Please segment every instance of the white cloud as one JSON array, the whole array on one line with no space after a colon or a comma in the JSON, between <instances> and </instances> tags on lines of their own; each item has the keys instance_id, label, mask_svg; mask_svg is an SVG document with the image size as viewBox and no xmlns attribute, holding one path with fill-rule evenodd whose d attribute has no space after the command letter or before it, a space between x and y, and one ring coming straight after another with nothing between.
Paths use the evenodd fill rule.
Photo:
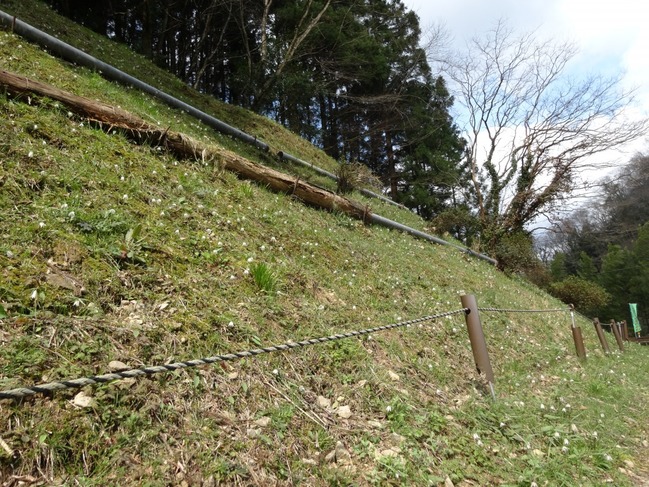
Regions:
<instances>
[{"instance_id":1,"label":"white cloud","mask_svg":"<svg viewBox=\"0 0 649 487\"><path fill-rule=\"evenodd\" d=\"M558 42L565 41L575 43L580 52L570 64L570 74L576 76L595 74L623 77L622 86L626 89L636 88L637 105L626 114L631 118L647 117L649 110L649 64L646 60L649 50L649 30L645 26L647 19L645 2L637 0L493 0L489 2L474 0L450 2L446 0L403 0L408 7L417 12L424 30L431 25L444 25L452 38L453 48L461 50L472 37L484 35L499 19L504 19L519 32L527 32L536 30L541 38L549 38ZM629 155L636 151L649 149L646 140L640 140L631 145L621 157L628 160ZM460 115L456 108L454 115Z\"/></svg>"}]
</instances>

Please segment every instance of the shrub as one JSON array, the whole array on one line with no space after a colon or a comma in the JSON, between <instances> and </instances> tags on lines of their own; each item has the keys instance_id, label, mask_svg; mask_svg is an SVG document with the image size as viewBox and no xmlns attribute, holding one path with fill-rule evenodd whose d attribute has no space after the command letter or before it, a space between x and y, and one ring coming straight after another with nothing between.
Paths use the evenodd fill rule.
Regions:
<instances>
[{"instance_id":1,"label":"shrub","mask_svg":"<svg viewBox=\"0 0 649 487\"><path fill-rule=\"evenodd\" d=\"M360 163L357 162L353 163L341 163L336 172L336 176L338 177L337 192L343 194L349 193L354 189L360 187L368 187L377 191L381 186L381 181L368 167Z\"/></svg>"},{"instance_id":2,"label":"shrub","mask_svg":"<svg viewBox=\"0 0 649 487\"><path fill-rule=\"evenodd\" d=\"M576 276L569 276L564 280L550 285L550 293L564 302L568 304L573 304L577 310L584 314L592 314L609 303L611 298L610 294L601 286L593 282L585 280Z\"/></svg>"},{"instance_id":3,"label":"shrub","mask_svg":"<svg viewBox=\"0 0 649 487\"><path fill-rule=\"evenodd\" d=\"M491 251L491 256L495 258L498 262L498 267L505 272L512 272L524 274L539 265L539 260L534 251L532 239L530 235L522 231L505 234L501 236L495 242Z\"/></svg>"}]
</instances>

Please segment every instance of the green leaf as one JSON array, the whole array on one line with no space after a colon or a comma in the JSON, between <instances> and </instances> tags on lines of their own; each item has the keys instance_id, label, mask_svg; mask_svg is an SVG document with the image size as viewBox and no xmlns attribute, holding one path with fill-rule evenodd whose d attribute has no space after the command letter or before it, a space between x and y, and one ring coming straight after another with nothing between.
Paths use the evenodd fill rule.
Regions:
<instances>
[{"instance_id":1,"label":"green leaf","mask_svg":"<svg viewBox=\"0 0 649 487\"><path fill-rule=\"evenodd\" d=\"M5 309L1 304L0 307L0 319L7 318L8 316L8 315Z\"/></svg>"},{"instance_id":2,"label":"green leaf","mask_svg":"<svg viewBox=\"0 0 649 487\"><path fill-rule=\"evenodd\" d=\"M134 227L129 229L126 234L125 237L125 241L128 243L132 243L138 240L139 236L141 232L142 226L141 224L138 224Z\"/></svg>"}]
</instances>

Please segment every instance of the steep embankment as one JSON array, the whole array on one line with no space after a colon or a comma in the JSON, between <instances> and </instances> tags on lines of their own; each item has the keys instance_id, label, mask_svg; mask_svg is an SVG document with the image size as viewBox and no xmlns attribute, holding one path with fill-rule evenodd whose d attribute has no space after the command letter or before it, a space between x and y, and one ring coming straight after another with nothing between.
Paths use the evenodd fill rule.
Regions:
<instances>
[{"instance_id":1,"label":"steep embankment","mask_svg":"<svg viewBox=\"0 0 649 487\"><path fill-rule=\"evenodd\" d=\"M163 149L133 143L125 133L81 119L59 103L41 97L0 97L0 302L9 316L0 320L0 389L106 373L119 366L157 365L378 326L461 308L459 295L473 293L482 307L548 310L562 306L537 289L457 251L306 206L292 197L237 179L212 159L177 159ZM549 485L636 484L642 482L641 462L647 446L646 350L634 345L607 358L599 351L591 324L580 319L590 357L582 364L574 357L569 313L481 313L496 378L497 401L493 401L475 371L462 314L398 329L183 371L35 397L20 403L0 402L0 485L45 484L120 485L306 484L433 484L453 481L456 485L529 484ZM0 32L0 68L124 109L150 122L265 164L276 164L264 155L222 137L145 95L106 81L97 74L62 63L10 33ZM7 11L92 46L95 54L285 150L329 168L335 163L270 122L194 94L138 57L29 2L8 2ZM372 201L382 214L424 229L414 215Z\"/></svg>"}]
</instances>

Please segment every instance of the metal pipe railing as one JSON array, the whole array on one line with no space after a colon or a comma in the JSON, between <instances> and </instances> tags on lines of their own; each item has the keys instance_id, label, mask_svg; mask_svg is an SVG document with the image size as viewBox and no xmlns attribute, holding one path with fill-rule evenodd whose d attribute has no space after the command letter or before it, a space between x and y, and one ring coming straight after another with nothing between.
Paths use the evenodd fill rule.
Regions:
<instances>
[{"instance_id":1,"label":"metal pipe railing","mask_svg":"<svg viewBox=\"0 0 649 487\"><path fill-rule=\"evenodd\" d=\"M184 111L220 132L255 146L264 151L269 151L269 146L255 137L227 124L220 120L122 71L26 23L0 10L0 23L10 28L19 35L46 48L61 57L71 62L99 71L109 79L133 86L145 92L162 100L169 105Z\"/></svg>"}]
</instances>

